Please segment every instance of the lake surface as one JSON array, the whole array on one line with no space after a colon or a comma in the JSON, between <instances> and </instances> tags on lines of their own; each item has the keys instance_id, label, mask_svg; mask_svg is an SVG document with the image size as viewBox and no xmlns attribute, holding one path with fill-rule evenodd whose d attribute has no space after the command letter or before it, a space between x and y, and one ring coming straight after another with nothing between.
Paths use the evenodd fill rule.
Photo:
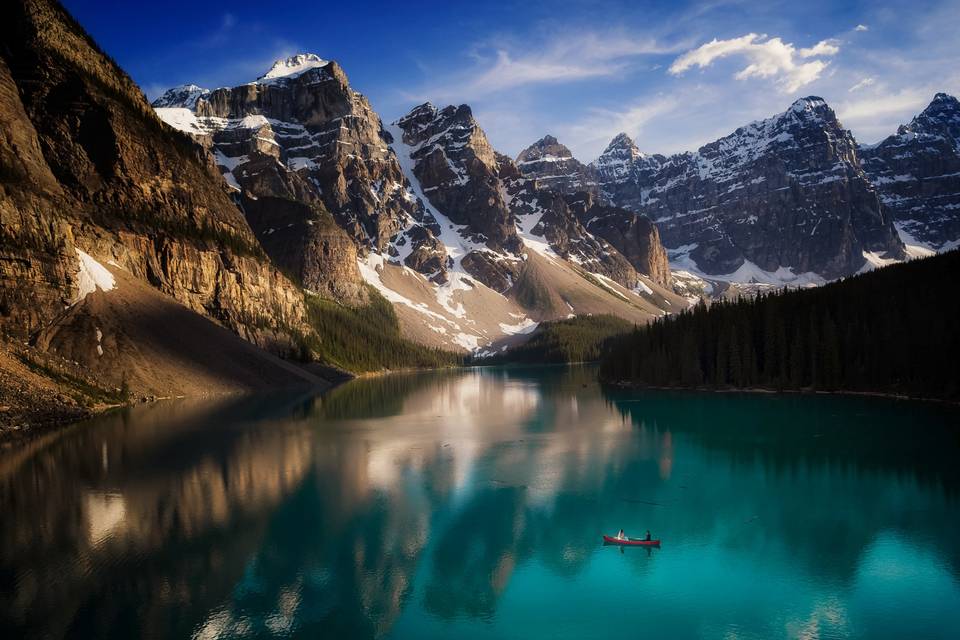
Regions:
<instances>
[{"instance_id":1,"label":"lake surface","mask_svg":"<svg viewBox=\"0 0 960 640\"><path fill-rule=\"evenodd\" d=\"M960 638L960 423L957 409L874 398L603 391L589 367L428 373L354 381L323 396L293 395L164 402L111 414L0 458L0 636L7 638L235 638L262 637L381 638ZM664 542L661 549L603 547L601 535L623 529L635 536L649 530Z\"/></svg>"}]
</instances>

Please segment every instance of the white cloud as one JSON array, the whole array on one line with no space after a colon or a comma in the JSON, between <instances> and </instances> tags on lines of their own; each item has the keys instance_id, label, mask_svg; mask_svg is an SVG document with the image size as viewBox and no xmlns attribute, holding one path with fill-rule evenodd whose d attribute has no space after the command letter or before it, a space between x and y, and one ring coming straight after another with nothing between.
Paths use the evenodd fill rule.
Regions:
<instances>
[{"instance_id":1,"label":"white cloud","mask_svg":"<svg viewBox=\"0 0 960 640\"><path fill-rule=\"evenodd\" d=\"M875 84L876 80L872 77L866 77L861 80L849 88L847 92L853 92L870 86Z\"/></svg>"},{"instance_id":2,"label":"white cloud","mask_svg":"<svg viewBox=\"0 0 960 640\"><path fill-rule=\"evenodd\" d=\"M869 30L869 27L863 24L858 24L854 29L854 31L859 32L864 32Z\"/></svg>"},{"instance_id":3,"label":"white cloud","mask_svg":"<svg viewBox=\"0 0 960 640\"><path fill-rule=\"evenodd\" d=\"M823 56L833 56L840 52L838 41L831 39L829 40L823 40L819 42L811 48L801 48L799 51L799 55L804 58Z\"/></svg>"},{"instance_id":4,"label":"white cloud","mask_svg":"<svg viewBox=\"0 0 960 640\"><path fill-rule=\"evenodd\" d=\"M584 64L574 60L561 60L551 56L516 57L504 50L497 50L496 61L465 87L465 94L484 94L529 84L576 80L586 78L611 75L618 70L619 65L600 58L597 64Z\"/></svg>"},{"instance_id":5,"label":"white cloud","mask_svg":"<svg viewBox=\"0 0 960 640\"><path fill-rule=\"evenodd\" d=\"M669 74L679 75L693 67L706 68L716 60L731 56L743 56L750 63L734 75L735 79L742 80L753 77L768 78L777 78L782 91L790 93L817 79L829 63L819 60L800 63L797 58L804 59L834 55L840 51L836 41L822 41L811 47L798 50L791 43L784 43L779 37L769 38L765 35L751 34L727 40L715 39L678 57L669 68Z\"/></svg>"}]
</instances>

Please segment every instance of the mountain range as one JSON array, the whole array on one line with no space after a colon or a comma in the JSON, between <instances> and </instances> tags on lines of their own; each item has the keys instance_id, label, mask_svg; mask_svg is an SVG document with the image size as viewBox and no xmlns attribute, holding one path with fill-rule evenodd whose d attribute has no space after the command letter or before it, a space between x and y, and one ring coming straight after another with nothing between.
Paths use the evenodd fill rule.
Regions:
<instances>
[{"instance_id":1,"label":"mountain range","mask_svg":"<svg viewBox=\"0 0 960 640\"><path fill-rule=\"evenodd\" d=\"M873 146L860 146L823 99L812 96L795 101L784 113L750 124L695 151L668 156L642 153L626 133L617 134L600 157L588 165L580 162L551 135L536 142L518 156L525 174L546 182L561 192L585 190L621 207L648 216L658 225L674 266L720 281L805 285L818 284L879 265L954 247L958 241L956 199L960 193L958 164L960 106L954 97L938 93L929 107L896 134Z\"/></svg>"},{"instance_id":2,"label":"mountain range","mask_svg":"<svg viewBox=\"0 0 960 640\"><path fill-rule=\"evenodd\" d=\"M0 27L4 45L0 53L0 329L8 346L0 372L13 371L11 390L27 375L70 382L65 404L81 396L108 399L129 388L144 396L322 383L329 371L315 365L355 366L331 353L367 348L366 368L448 362L446 351L491 355L527 338L542 322L606 313L640 324L683 310L701 297L732 295L765 287L814 285L886 264L956 247L960 234L960 104L942 93L922 113L878 145L859 146L823 99L812 97L796 100L784 113L748 125L693 152L671 155L643 154L625 133L615 137L599 159L582 164L554 137L546 136L513 158L495 151L469 106L421 104L386 124L337 63L306 52L277 61L259 77L239 86L209 89L190 84L170 89L150 105L139 88L55 0L17 0ZM364 345L353 342L362 325Z\"/></svg>"},{"instance_id":3,"label":"mountain range","mask_svg":"<svg viewBox=\"0 0 960 640\"><path fill-rule=\"evenodd\" d=\"M173 88L152 103L163 120L211 146L226 179L247 196L261 197L261 187L237 183L237 174L258 174L262 154L313 182L329 210L358 246L361 276L399 304L408 326L423 326L408 311L423 304L444 318L432 327L446 339L419 332L419 341L463 348L499 341L498 326L514 326L596 311L597 303L571 305L571 295L543 296L578 269L608 288L609 280L637 294L654 284L683 296L736 294L779 286L809 286L954 246L960 236L956 216L959 108L956 99L941 93L912 123L878 145L860 146L823 99L813 96L797 100L785 112L748 125L695 151L668 156L642 153L625 132L616 136L597 160L583 164L556 138L547 134L512 160L494 151L468 107L421 105L389 126L383 126L367 101L350 87L340 67L311 53L277 61L260 79L239 87L209 91L193 85ZM445 300L475 298L463 288L460 274L520 304L521 309L501 304L495 323L469 330ZM328 131L341 112L326 105L327 114L295 112L284 106L309 94L311 105L362 103L346 115L355 124ZM423 278L414 294L390 273L394 265L407 266ZM325 264L315 274L336 273L341 286L353 276L349 255L338 271ZM657 292L645 312L670 312L674 301ZM562 260L545 271L536 267L544 245ZM294 133L308 131L334 147L310 146ZM361 122L366 133L361 142L341 137ZM534 270L539 291L533 304L527 289ZM321 293L344 294L315 279L309 280ZM635 319L638 314L604 303L605 310ZM343 158L366 166L364 173L349 172ZM286 98L237 99L255 93ZM632 306L638 302L625 291L615 292ZM328 78L321 93L314 78ZM344 183L354 192L350 199L342 192Z\"/></svg>"},{"instance_id":4,"label":"mountain range","mask_svg":"<svg viewBox=\"0 0 960 640\"><path fill-rule=\"evenodd\" d=\"M420 342L454 349L501 348L532 330L539 322L583 314L612 313L641 323L688 304L672 287L668 263L655 226L629 211L577 195L557 192L525 174L514 160L494 150L468 107L421 105L385 126L364 97L353 89L338 64L307 53L278 61L259 79L237 87L207 90L191 85L171 89L152 103L159 117L209 150L270 258L306 288L349 305L359 303L367 282L395 305L406 335ZM620 224L596 233L584 226L611 215L612 210Z\"/></svg>"}]
</instances>

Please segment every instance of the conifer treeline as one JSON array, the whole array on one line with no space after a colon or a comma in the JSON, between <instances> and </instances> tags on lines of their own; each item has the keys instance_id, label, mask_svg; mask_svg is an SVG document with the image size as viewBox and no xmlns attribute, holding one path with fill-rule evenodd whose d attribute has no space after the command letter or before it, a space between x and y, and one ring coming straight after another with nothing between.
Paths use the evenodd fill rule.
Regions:
<instances>
[{"instance_id":1,"label":"conifer treeline","mask_svg":"<svg viewBox=\"0 0 960 640\"><path fill-rule=\"evenodd\" d=\"M885 268L813 289L773 293L749 299L705 305L656 321L611 342L601 364L601 377L608 381L625 381L656 386L713 387L871 391L960 400L960 354L958 333L960 316L957 282L960 275L960 250L943 255Z\"/></svg>"},{"instance_id":2,"label":"conifer treeline","mask_svg":"<svg viewBox=\"0 0 960 640\"><path fill-rule=\"evenodd\" d=\"M476 359L471 363L485 365L515 363L529 364L591 362L599 360L603 351L603 345L613 337L627 333L633 326L630 322L615 316L603 314L592 316L584 316L541 323L529 340L502 353L489 357Z\"/></svg>"},{"instance_id":3,"label":"conifer treeline","mask_svg":"<svg viewBox=\"0 0 960 640\"><path fill-rule=\"evenodd\" d=\"M402 337L398 319L392 305L374 289L368 286L370 302L363 307L352 308L310 295L305 297L309 320L316 331L316 336L302 337L300 360L314 360L355 373L416 368L436 368L463 365L464 355L418 344Z\"/></svg>"}]
</instances>

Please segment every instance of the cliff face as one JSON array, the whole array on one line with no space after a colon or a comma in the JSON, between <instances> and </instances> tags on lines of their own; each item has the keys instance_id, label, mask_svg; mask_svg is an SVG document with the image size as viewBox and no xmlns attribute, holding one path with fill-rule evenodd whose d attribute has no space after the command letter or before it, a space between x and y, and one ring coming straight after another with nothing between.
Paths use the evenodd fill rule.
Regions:
<instances>
[{"instance_id":1,"label":"cliff face","mask_svg":"<svg viewBox=\"0 0 960 640\"><path fill-rule=\"evenodd\" d=\"M89 291L79 249L100 265L123 270L195 311L208 316L255 343L280 351L293 347L292 331L305 330L302 293L274 268L207 157L193 142L161 125L136 85L109 59L59 5L48 0L9 2L0 29L3 45L0 50L0 241L0 330L22 339L34 335Z\"/></svg>"},{"instance_id":2,"label":"cliff face","mask_svg":"<svg viewBox=\"0 0 960 640\"><path fill-rule=\"evenodd\" d=\"M595 197L587 193L580 193L568 197L571 209L591 234L606 241L612 246L639 272L647 275L656 283L669 288L673 281L666 251L661 242L657 227L645 216L636 214L622 208L602 203Z\"/></svg>"},{"instance_id":3,"label":"cliff face","mask_svg":"<svg viewBox=\"0 0 960 640\"><path fill-rule=\"evenodd\" d=\"M822 99L811 97L796 101L785 113L746 126L696 151L668 157L639 155L626 138L615 140L596 166L603 194L616 204L647 215L657 223L665 245L709 274L732 274L748 262L769 273L784 268L796 274L811 273L829 280L861 270L872 253L888 259L904 259L904 248L886 210L860 164L855 141Z\"/></svg>"},{"instance_id":4,"label":"cliff face","mask_svg":"<svg viewBox=\"0 0 960 640\"><path fill-rule=\"evenodd\" d=\"M902 125L895 134L872 146L861 146L860 151L864 169L880 193L882 203L892 211L898 227L914 240L936 250L946 250L957 246L960 241L960 101L944 93L938 93L925 110L906 125Z\"/></svg>"}]
</instances>

